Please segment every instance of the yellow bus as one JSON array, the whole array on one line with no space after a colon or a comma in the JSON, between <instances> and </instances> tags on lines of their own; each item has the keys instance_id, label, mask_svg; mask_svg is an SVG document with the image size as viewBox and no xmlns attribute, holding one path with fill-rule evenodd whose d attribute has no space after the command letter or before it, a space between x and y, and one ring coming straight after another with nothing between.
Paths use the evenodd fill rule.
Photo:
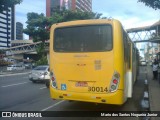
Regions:
<instances>
[{"instance_id":1,"label":"yellow bus","mask_svg":"<svg viewBox=\"0 0 160 120\"><path fill-rule=\"evenodd\" d=\"M133 85L136 79L137 71L137 51L135 46L129 38L127 34L124 30L121 24L118 20L112 19L100 19L96 20L82 20L74 21L59 23L52 25L50 35L50 71L51 75L50 86L50 94L52 99L58 99L78 101L92 102L96 103L113 104L120 105L124 103L127 99L132 97L133 89Z\"/></svg>"}]
</instances>

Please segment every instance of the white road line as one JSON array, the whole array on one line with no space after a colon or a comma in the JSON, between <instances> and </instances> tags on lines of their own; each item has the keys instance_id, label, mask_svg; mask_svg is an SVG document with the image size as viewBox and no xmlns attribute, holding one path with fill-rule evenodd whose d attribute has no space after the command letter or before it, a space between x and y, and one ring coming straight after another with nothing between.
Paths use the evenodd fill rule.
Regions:
<instances>
[{"instance_id":1,"label":"white road line","mask_svg":"<svg viewBox=\"0 0 160 120\"><path fill-rule=\"evenodd\" d=\"M12 76L17 75L29 74L31 72L26 72L28 73L21 73L9 74L0 75L0 77Z\"/></svg>"},{"instance_id":2,"label":"white road line","mask_svg":"<svg viewBox=\"0 0 160 120\"><path fill-rule=\"evenodd\" d=\"M66 100L61 100L63 101L60 101L46 108L41 110L41 111L45 111L58 105L64 102Z\"/></svg>"},{"instance_id":3,"label":"white road line","mask_svg":"<svg viewBox=\"0 0 160 120\"><path fill-rule=\"evenodd\" d=\"M28 83L30 82L24 82L22 83L13 84L9 85L1 86L2 87L7 87L19 85Z\"/></svg>"},{"instance_id":4,"label":"white road line","mask_svg":"<svg viewBox=\"0 0 160 120\"><path fill-rule=\"evenodd\" d=\"M43 88L38 88L40 89L44 89L48 87L41 87Z\"/></svg>"}]
</instances>

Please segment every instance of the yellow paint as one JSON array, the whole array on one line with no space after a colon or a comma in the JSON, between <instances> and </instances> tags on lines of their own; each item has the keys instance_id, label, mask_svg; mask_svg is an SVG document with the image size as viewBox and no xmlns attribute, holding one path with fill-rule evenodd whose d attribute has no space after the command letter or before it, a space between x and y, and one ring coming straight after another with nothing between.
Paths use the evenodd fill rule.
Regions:
<instances>
[{"instance_id":1,"label":"yellow paint","mask_svg":"<svg viewBox=\"0 0 160 120\"><path fill-rule=\"evenodd\" d=\"M125 76L127 71L129 70L127 64L124 60L124 54L123 35L122 26L120 22L116 20L106 20L103 19L99 20L87 20L75 21L60 23L52 25L50 35L50 69L54 74L56 78L57 85L57 89L53 88L51 84L50 87L50 92L51 98L56 99L74 100L81 101L101 103L110 104L116 104L120 105L124 103L127 99L124 90L125 92ZM113 38L113 49L109 51L101 52L92 52L70 53L64 53L54 52L53 47L54 35L54 31L56 28L60 28L73 26L90 25L98 25L101 24L109 24L112 26ZM113 93L109 92L102 91L96 92L89 92L87 86L83 87L78 87L77 88L76 83L80 81L81 82L86 81L88 86L93 87L110 88L110 83L113 75L116 70L120 75L120 83L117 91ZM67 87L66 90L61 90L61 84L66 84ZM69 96L64 96L62 95L65 94L69 94ZM101 97L101 99L94 99L97 97ZM106 102L102 102L102 100L106 100ZM63 98L60 98L60 96L63 96Z\"/></svg>"}]
</instances>

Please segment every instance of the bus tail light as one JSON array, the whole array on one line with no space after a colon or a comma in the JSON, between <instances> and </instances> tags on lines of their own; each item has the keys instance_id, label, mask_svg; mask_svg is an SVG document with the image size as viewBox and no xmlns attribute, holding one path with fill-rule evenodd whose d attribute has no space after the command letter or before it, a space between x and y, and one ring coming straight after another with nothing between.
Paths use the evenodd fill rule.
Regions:
<instances>
[{"instance_id":1,"label":"bus tail light","mask_svg":"<svg viewBox=\"0 0 160 120\"><path fill-rule=\"evenodd\" d=\"M57 85L55 76L54 76L53 72L50 72L51 81L52 85L52 87L57 89Z\"/></svg>"},{"instance_id":2,"label":"bus tail light","mask_svg":"<svg viewBox=\"0 0 160 120\"><path fill-rule=\"evenodd\" d=\"M120 82L120 74L119 73L115 71L112 78L110 85L110 87L109 91L111 92L115 92L118 88L118 86Z\"/></svg>"}]
</instances>

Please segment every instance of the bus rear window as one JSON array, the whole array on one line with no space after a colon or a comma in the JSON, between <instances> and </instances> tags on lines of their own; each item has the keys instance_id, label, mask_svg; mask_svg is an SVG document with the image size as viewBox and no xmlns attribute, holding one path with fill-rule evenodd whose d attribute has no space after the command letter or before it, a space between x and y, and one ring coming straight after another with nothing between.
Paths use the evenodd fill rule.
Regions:
<instances>
[{"instance_id":1,"label":"bus rear window","mask_svg":"<svg viewBox=\"0 0 160 120\"><path fill-rule=\"evenodd\" d=\"M76 26L72 27L58 28L55 30L54 37L54 44L53 48L55 52L96 52L107 51L111 50L113 45L112 38L112 29L111 25L90 25L86 26Z\"/></svg>"}]
</instances>

